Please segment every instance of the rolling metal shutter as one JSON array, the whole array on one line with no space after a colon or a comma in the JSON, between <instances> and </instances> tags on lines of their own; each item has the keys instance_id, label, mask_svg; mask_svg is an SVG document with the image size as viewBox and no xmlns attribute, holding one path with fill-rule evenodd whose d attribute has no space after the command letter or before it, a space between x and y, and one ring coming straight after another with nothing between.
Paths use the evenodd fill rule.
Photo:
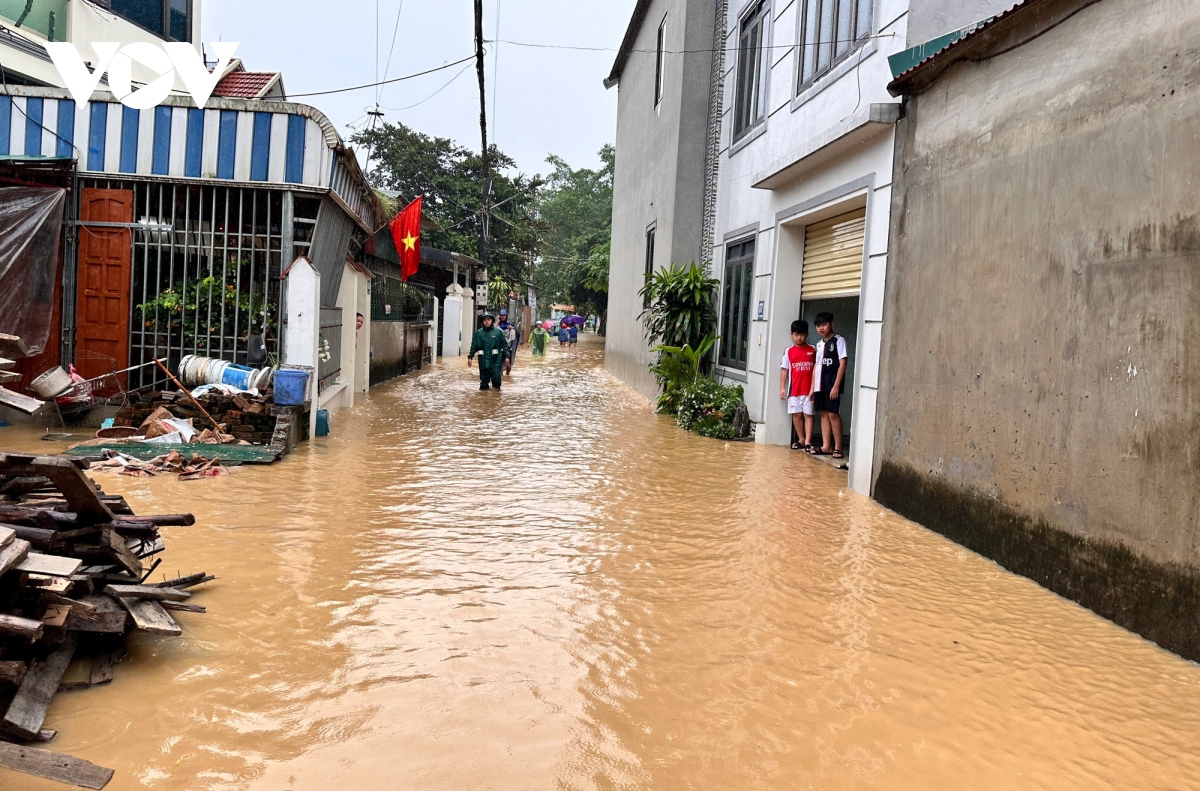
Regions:
<instances>
[{"instance_id":1,"label":"rolling metal shutter","mask_svg":"<svg viewBox=\"0 0 1200 791\"><path fill-rule=\"evenodd\" d=\"M801 298L807 300L822 297L852 295L860 292L864 246L866 209L864 208L807 226L803 267Z\"/></svg>"}]
</instances>

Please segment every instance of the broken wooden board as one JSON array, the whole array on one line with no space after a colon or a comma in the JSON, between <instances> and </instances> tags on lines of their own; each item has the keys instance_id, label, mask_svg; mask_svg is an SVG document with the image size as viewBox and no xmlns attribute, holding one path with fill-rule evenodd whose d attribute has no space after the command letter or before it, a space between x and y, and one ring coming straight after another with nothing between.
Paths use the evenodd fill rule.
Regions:
<instances>
[{"instance_id":1,"label":"broken wooden board","mask_svg":"<svg viewBox=\"0 0 1200 791\"><path fill-rule=\"evenodd\" d=\"M0 357L9 358L13 360L18 360L29 356L29 350L20 336L0 333Z\"/></svg>"},{"instance_id":2,"label":"broken wooden board","mask_svg":"<svg viewBox=\"0 0 1200 791\"><path fill-rule=\"evenodd\" d=\"M114 771L91 763L85 760L40 749L0 742L0 767L21 773L87 789L104 789L115 775Z\"/></svg>"},{"instance_id":3,"label":"broken wooden board","mask_svg":"<svg viewBox=\"0 0 1200 791\"><path fill-rule=\"evenodd\" d=\"M182 636L182 629L158 602L148 600L118 599L131 615L137 628L148 633L170 636Z\"/></svg>"},{"instance_id":4,"label":"broken wooden board","mask_svg":"<svg viewBox=\"0 0 1200 791\"><path fill-rule=\"evenodd\" d=\"M207 582L217 580L216 576L206 574L204 571L196 574L156 583L152 583L150 587L173 588L184 589L193 587Z\"/></svg>"},{"instance_id":5,"label":"broken wooden board","mask_svg":"<svg viewBox=\"0 0 1200 791\"><path fill-rule=\"evenodd\" d=\"M0 404L10 407L18 411L28 415L33 415L39 411L45 404L45 402L24 395L4 387L0 385Z\"/></svg>"},{"instance_id":6,"label":"broken wooden board","mask_svg":"<svg viewBox=\"0 0 1200 791\"><path fill-rule=\"evenodd\" d=\"M77 572L84 565L79 559L33 553L29 553L23 561L15 567L19 570L28 573L56 577L68 578Z\"/></svg>"},{"instance_id":7,"label":"broken wooden board","mask_svg":"<svg viewBox=\"0 0 1200 791\"><path fill-rule=\"evenodd\" d=\"M71 510L82 520L86 519L91 522L110 522L116 517L102 500L96 486L72 460L62 457L40 457L33 460L30 466L36 474L48 478L71 505Z\"/></svg>"},{"instance_id":8,"label":"broken wooden board","mask_svg":"<svg viewBox=\"0 0 1200 791\"><path fill-rule=\"evenodd\" d=\"M164 601L160 603L163 608L169 611L176 611L203 614L207 614L207 610L204 606L177 602Z\"/></svg>"},{"instance_id":9,"label":"broken wooden board","mask_svg":"<svg viewBox=\"0 0 1200 791\"><path fill-rule=\"evenodd\" d=\"M15 367L16 363L14 360L5 358L6 357L0 357L0 370L9 370Z\"/></svg>"},{"instance_id":10,"label":"broken wooden board","mask_svg":"<svg viewBox=\"0 0 1200 791\"><path fill-rule=\"evenodd\" d=\"M55 604L48 607L42 617L41 620L45 627L60 628L64 628L69 617L72 613L72 609L68 606Z\"/></svg>"},{"instance_id":11,"label":"broken wooden board","mask_svg":"<svg viewBox=\"0 0 1200 791\"><path fill-rule=\"evenodd\" d=\"M1 525L0 526L0 549L7 546L17 537L17 531L13 528Z\"/></svg>"},{"instance_id":12,"label":"broken wooden board","mask_svg":"<svg viewBox=\"0 0 1200 791\"><path fill-rule=\"evenodd\" d=\"M82 598L82 603L93 608L94 616L87 617L74 613L67 619L66 628L71 631L106 634L125 634L129 617L125 609L110 597L101 595L90 595Z\"/></svg>"},{"instance_id":13,"label":"broken wooden board","mask_svg":"<svg viewBox=\"0 0 1200 791\"><path fill-rule=\"evenodd\" d=\"M129 550L123 537L111 529L106 529L101 532L101 546L108 550L114 560L131 575L140 579L145 571L139 558Z\"/></svg>"},{"instance_id":14,"label":"broken wooden board","mask_svg":"<svg viewBox=\"0 0 1200 791\"><path fill-rule=\"evenodd\" d=\"M25 738L34 739L40 731L50 704L74 655L77 645L77 638L69 633L67 637L44 661L35 662L27 674L2 721L6 728Z\"/></svg>"},{"instance_id":15,"label":"broken wooden board","mask_svg":"<svg viewBox=\"0 0 1200 791\"><path fill-rule=\"evenodd\" d=\"M0 370L0 384L5 383L19 382L23 379L23 375L12 371Z\"/></svg>"},{"instance_id":16,"label":"broken wooden board","mask_svg":"<svg viewBox=\"0 0 1200 791\"><path fill-rule=\"evenodd\" d=\"M30 553L31 546L29 542L21 539L14 539L6 546L0 549L0 577L9 571L16 567L27 558Z\"/></svg>"},{"instance_id":17,"label":"broken wooden board","mask_svg":"<svg viewBox=\"0 0 1200 791\"><path fill-rule=\"evenodd\" d=\"M191 594L181 590L154 586L132 585L109 585L104 591L110 595L119 599L133 599L180 602L190 598Z\"/></svg>"}]
</instances>

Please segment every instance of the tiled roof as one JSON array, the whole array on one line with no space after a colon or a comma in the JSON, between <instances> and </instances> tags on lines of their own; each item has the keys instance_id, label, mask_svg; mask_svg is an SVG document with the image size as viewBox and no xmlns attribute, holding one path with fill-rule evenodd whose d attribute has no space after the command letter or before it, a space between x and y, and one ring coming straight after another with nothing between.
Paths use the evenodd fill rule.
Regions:
<instances>
[{"instance_id":1,"label":"tiled roof","mask_svg":"<svg viewBox=\"0 0 1200 791\"><path fill-rule=\"evenodd\" d=\"M220 97L253 99L260 98L280 79L280 74L275 72L259 72L237 71L227 75L219 82L212 95Z\"/></svg>"}]
</instances>

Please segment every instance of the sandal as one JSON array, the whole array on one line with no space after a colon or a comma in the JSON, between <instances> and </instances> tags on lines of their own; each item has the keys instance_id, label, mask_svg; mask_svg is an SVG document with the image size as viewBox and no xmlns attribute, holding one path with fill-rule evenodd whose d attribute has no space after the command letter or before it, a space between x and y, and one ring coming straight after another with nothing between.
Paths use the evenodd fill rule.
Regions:
<instances>
[{"instance_id":1,"label":"sandal","mask_svg":"<svg viewBox=\"0 0 1200 791\"><path fill-rule=\"evenodd\" d=\"M791 446L791 450L803 450L801 451L807 450L808 446L805 445L799 442L794 442Z\"/></svg>"},{"instance_id":2,"label":"sandal","mask_svg":"<svg viewBox=\"0 0 1200 791\"><path fill-rule=\"evenodd\" d=\"M820 456L829 455L825 451L814 446L810 446L806 451L807 454L811 456Z\"/></svg>"},{"instance_id":3,"label":"sandal","mask_svg":"<svg viewBox=\"0 0 1200 791\"><path fill-rule=\"evenodd\" d=\"M834 459L843 459L845 458L844 454L842 450L834 450L830 456Z\"/></svg>"}]
</instances>

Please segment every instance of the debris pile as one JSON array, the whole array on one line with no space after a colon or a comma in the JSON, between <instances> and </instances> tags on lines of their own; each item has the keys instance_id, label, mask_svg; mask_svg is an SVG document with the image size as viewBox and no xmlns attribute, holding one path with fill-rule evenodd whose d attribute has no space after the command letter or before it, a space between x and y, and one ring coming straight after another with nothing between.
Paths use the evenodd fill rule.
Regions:
<instances>
[{"instance_id":1,"label":"debris pile","mask_svg":"<svg viewBox=\"0 0 1200 791\"><path fill-rule=\"evenodd\" d=\"M141 460L109 450L107 459L93 464L92 469L115 471L119 474L134 477L154 477L162 475L176 475L179 480L188 481L222 476L228 474L228 469L222 465L219 458L208 459L194 452L188 460L180 451L173 450L168 454L146 461Z\"/></svg>"},{"instance_id":2,"label":"debris pile","mask_svg":"<svg viewBox=\"0 0 1200 791\"><path fill-rule=\"evenodd\" d=\"M244 393L229 394L214 390L197 396L198 405L191 402L188 397L176 392L157 392L135 398L132 393L130 402L116 415L115 426L145 429L149 420L166 418L190 421L199 433L189 441L194 444L270 444L274 438L276 419L271 398L263 395L255 396ZM209 417L224 428L219 430L209 422Z\"/></svg>"},{"instance_id":3,"label":"debris pile","mask_svg":"<svg viewBox=\"0 0 1200 791\"><path fill-rule=\"evenodd\" d=\"M160 527L194 525L193 515L136 516L122 497L106 495L84 474L90 462L59 456L40 457L0 452L0 774L9 769L87 788L103 789L114 772L78 759L26 745L53 740L57 734L42 727L55 693L112 682L114 666L124 657L125 636L134 629L158 635L182 635L174 612L203 613L205 609L189 602L192 589L215 578L202 573L155 583L148 582L161 560L149 560L165 550ZM75 672L70 681L64 681L70 668Z\"/></svg>"}]
</instances>

